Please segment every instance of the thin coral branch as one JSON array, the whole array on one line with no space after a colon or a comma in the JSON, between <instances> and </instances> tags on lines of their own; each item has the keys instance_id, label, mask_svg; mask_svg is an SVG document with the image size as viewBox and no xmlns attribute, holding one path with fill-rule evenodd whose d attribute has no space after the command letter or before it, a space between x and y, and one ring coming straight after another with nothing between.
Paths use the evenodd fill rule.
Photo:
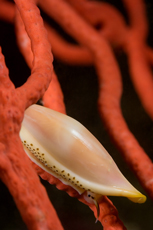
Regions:
<instances>
[{"instance_id":1,"label":"thin coral branch","mask_svg":"<svg viewBox=\"0 0 153 230\"><path fill-rule=\"evenodd\" d=\"M43 22L38 9L33 2L29 3L30 4L19 1L15 1L25 26L27 33L31 40L31 44L34 57L33 62L33 67L31 71L32 73L25 84L22 87L18 88L18 92L23 96L21 97L25 97L27 102L26 107L35 102L43 95L48 86L51 79L52 67L51 62L52 64L53 58L51 54L51 48L49 43L47 39L47 36L46 31L44 27ZM39 77L39 81L37 80ZM30 87L33 86L32 88Z\"/></svg>"},{"instance_id":2,"label":"thin coral branch","mask_svg":"<svg viewBox=\"0 0 153 230\"><path fill-rule=\"evenodd\" d=\"M54 71L53 73L52 80L42 99L43 103L44 106L52 109L59 112L66 114L66 109L64 103L64 99L60 84L59 85L58 79Z\"/></svg>"},{"instance_id":3,"label":"thin coral branch","mask_svg":"<svg viewBox=\"0 0 153 230\"><path fill-rule=\"evenodd\" d=\"M77 1L71 0L67 0L84 19L98 31L100 35L106 38L114 47L123 45L122 44L125 39L125 35L127 28L124 18L120 12L112 5L109 4L105 2L91 1L83 1L81 0Z\"/></svg>"},{"instance_id":4,"label":"thin coral branch","mask_svg":"<svg viewBox=\"0 0 153 230\"><path fill-rule=\"evenodd\" d=\"M48 35L49 40L52 45L52 51L55 57L64 62L73 65L89 65L93 63L93 60L91 55L88 49L79 45L80 44L72 44L68 42L64 39L57 33L55 29L54 29L46 23L45 24L45 28L47 29Z\"/></svg>"},{"instance_id":5,"label":"thin coral branch","mask_svg":"<svg viewBox=\"0 0 153 230\"><path fill-rule=\"evenodd\" d=\"M10 2L4 0L0 0L0 19L3 20L4 20L10 23L13 23L14 17L15 15L14 4Z\"/></svg>"},{"instance_id":6,"label":"thin coral branch","mask_svg":"<svg viewBox=\"0 0 153 230\"><path fill-rule=\"evenodd\" d=\"M63 101L63 95L56 75L53 71L52 79L53 78L47 90L44 94L42 99L43 101L44 106L49 107L55 110L59 111L63 113L66 113L65 108ZM34 57L31 48L31 42L28 36L19 13L20 12L16 12L15 22L16 30L17 37L18 43L19 48L25 59L30 68L32 68L33 58Z\"/></svg>"},{"instance_id":7,"label":"thin coral branch","mask_svg":"<svg viewBox=\"0 0 153 230\"><path fill-rule=\"evenodd\" d=\"M153 92L153 82L151 66L145 55L147 49L145 46L135 33L129 33L128 38L126 42L125 49L128 56L129 67L131 75L131 78L135 87L137 94L138 94L142 104L144 108L148 114L152 119L153 121L153 108L152 104Z\"/></svg>"},{"instance_id":8,"label":"thin coral branch","mask_svg":"<svg viewBox=\"0 0 153 230\"><path fill-rule=\"evenodd\" d=\"M145 4L144 1L140 0L133 1L131 0L123 0L123 3L127 11L128 16L129 20L130 28L136 32L137 32L139 39L145 40L147 35L148 35L148 24L146 14ZM137 13L136 14L135 9L137 9Z\"/></svg>"}]
</instances>

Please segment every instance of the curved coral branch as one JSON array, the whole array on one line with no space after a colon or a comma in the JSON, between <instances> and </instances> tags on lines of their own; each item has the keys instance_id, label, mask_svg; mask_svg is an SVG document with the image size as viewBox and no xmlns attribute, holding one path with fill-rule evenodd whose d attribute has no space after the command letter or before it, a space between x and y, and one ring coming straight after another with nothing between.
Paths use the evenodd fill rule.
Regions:
<instances>
[{"instance_id":1,"label":"curved coral branch","mask_svg":"<svg viewBox=\"0 0 153 230\"><path fill-rule=\"evenodd\" d=\"M130 27L133 31L137 32L139 39L145 40L148 33L148 24L146 14L145 3L141 0L137 0L133 2L132 0L123 0L123 3L127 11L128 16L129 20ZM137 9L137 13L136 14L135 9Z\"/></svg>"},{"instance_id":2,"label":"curved coral branch","mask_svg":"<svg viewBox=\"0 0 153 230\"><path fill-rule=\"evenodd\" d=\"M74 65L89 65L93 63L93 59L90 53L86 48L79 45L72 44L68 42L64 39L57 33L55 29L51 28L46 22L45 25L45 26L48 32L48 36L49 40L52 45L52 51L56 59L57 58L65 62L66 63Z\"/></svg>"},{"instance_id":3,"label":"curved coral branch","mask_svg":"<svg viewBox=\"0 0 153 230\"><path fill-rule=\"evenodd\" d=\"M125 52L127 53L128 57L132 80L137 92L144 107L149 116L153 119L153 108L152 104L153 92L153 83L151 70L150 65L144 57L145 53L148 48L144 42L147 36L148 28L145 10L144 3L140 0L134 2L124 0L123 2L128 13L129 17L130 24L128 27L125 23L123 18L119 12L113 7L105 3L81 1L66 0L71 3L84 18L94 26L98 24L100 28L99 30L104 37L115 46L122 47ZM134 8L137 8L137 15L135 12ZM145 90L147 87L147 91ZM100 13L103 12L103 14Z\"/></svg>"},{"instance_id":4,"label":"curved coral branch","mask_svg":"<svg viewBox=\"0 0 153 230\"><path fill-rule=\"evenodd\" d=\"M31 71L32 73L25 84L22 87L18 88L18 92L22 95L23 99L26 98L26 107L28 107L31 103L35 103L44 93L48 86L51 79L52 67L51 62L52 64L53 58L51 54L51 48L49 43L47 39L47 34L38 10L33 2L29 3L25 3L20 1L15 1L23 21L24 21L25 28L31 40L31 44L34 57L33 62L32 70ZM32 88L30 87L33 86Z\"/></svg>"},{"instance_id":5,"label":"curved coral branch","mask_svg":"<svg viewBox=\"0 0 153 230\"><path fill-rule=\"evenodd\" d=\"M63 96L60 85L57 78L56 74L53 72L52 78L53 78L46 92L44 93L43 98L43 102L44 106L49 107L60 112L65 113L65 107L63 101ZM30 68L32 68L33 58L33 53L31 49L31 42L28 36L21 18L19 12L16 12L15 22L17 38L19 47L21 52Z\"/></svg>"},{"instance_id":6,"label":"curved coral branch","mask_svg":"<svg viewBox=\"0 0 153 230\"><path fill-rule=\"evenodd\" d=\"M130 33L127 40L126 47L125 49L128 55L129 68L131 73L131 78L135 87L137 93L142 103L144 108L148 114L151 118L153 121L153 108L152 104L153 92L153 83L152 72L151 67L149 62L146 58L145 56L146 48L144 45L135 33Z\"/></svg>"},{"instance_id":7,"label":"curved coral branch","mask_svg":"<svg viewBox=\"0 0 153 230\"><path fill-rule=\"evenodd\" d=\"M14 18L15 14L15 12L14 8L15 8L13 3L3 0L0 0L0 19L4 20L10 23L13 23Z\"/></svg>"},{"instance_id":8,"label":"curved coral branch","mask_svg":"<svg viewBox=\"0 0 153 230\"><path fill-rule=\"evenodd\" d=\"M43 101L43 105L46 107L50 108L59 112L66 114L66 110L63 100L64 100L62 91L56 75L54 71L53 73L52 80L47 90L43 96L42 101Z\"/></svg>"}]
</instances>

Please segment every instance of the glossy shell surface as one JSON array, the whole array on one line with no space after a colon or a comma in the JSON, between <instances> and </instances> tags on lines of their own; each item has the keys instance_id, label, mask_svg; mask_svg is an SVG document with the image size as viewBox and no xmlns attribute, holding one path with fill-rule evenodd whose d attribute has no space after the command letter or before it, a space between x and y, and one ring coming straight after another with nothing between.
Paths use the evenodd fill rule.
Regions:
<instances>
[{"instance_id":1,"label":"glossy shell surface","mask_svg":"<svg viewBox=\"0 0 153 230\"><path fill-rule=\"evenodd\" d=\"M130 184L122 174L115 163L112 158L101 144L84 126L74 119L68 116L44 107L36 105L32 105L26 110L20 133L20 136L24 146L25 151L32 161L51 174L60 179L63 183L71 186L81 194L86 191L91 192L95 194L115 196L124 196L135 202L143 203L147 198L143 195Z\"/></svg>"}]
</instances>

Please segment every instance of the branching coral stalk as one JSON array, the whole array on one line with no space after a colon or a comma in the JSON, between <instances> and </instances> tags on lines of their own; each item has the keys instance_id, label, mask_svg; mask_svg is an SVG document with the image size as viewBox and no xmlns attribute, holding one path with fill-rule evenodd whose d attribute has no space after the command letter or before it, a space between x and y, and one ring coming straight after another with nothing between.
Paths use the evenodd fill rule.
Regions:
<instances>
[{"instance_id":1,"label":"branching coral stalk","mask_svg":"<svg viewBox=\"0 0 153 230\"><path fill-rule=\"evenodd\" d=\"M63 102L63 95L56 75L53 71L52 80L47 90L44 94L42 100L43 98L43 102L44 106L49 107L57 111L64 113L66 113L65 110L65 106ZM16 27L16 31L18 43L20 49L26 61L30 68L31 70L33 63L33 57L34 57L33 53L31 49L31 42L28 36L26 31L22 20L20 15L18 11L16 11L15 23Z\"/></svg>"},{"instance_id":2,"label":"branching coral stalk","mask_svg":"<svg viewBox=\"0 0 153 230\"><path fill-rule=\"evenodd\" d=\"M46 38L46 37L42 21L39 15L39 12L35 5L30 1L19 1L17 0L16 3L25 23L25 27L28 27L27 31L32 42L32 46L35 58L31 76L29 81L23 86L18 89L15 88L8 75L8 71L6 67L2 53L0 53L0 108L0 125L1 129L0 138L0 176L2 180L6 185L11 193L22 216L29 229L63 229L60 223L53 207L50 203L45 190L40 183L38 178L31 166L30 167L29 160L23 150L22 144L19 135L22 120L25 108L32 103L39 99L51 79L52 59L50 51L50 46ZM31 18L38 23L31 23L31 29L29 25ZM49 216L48 210L52 211L52 217ZM32 29L35 29L34 36L31 32ZM43 61L39 56L41 53L43 56ZM41 71L45 74L42 79ZM40 49L40 43L43 44L42 49ZM37 85L36 78L40 79ZM35 83L35 85L32 85L28 82ZM40 88L40 82L42 83ZM22 196L18 195L22 193ZM46 53L46 55L42 54Z\"/></svg>"},{"instance_id":3,"label":"branching coral stalk","mask_svg":"<svg viewBox=\"0 0 153 230\"><path fill-rule=\"evenodd\" d=\"M27 102L26 106L28 106L32 103L36 102L44 93L48 86L49 82L51 79L52 66L51 65L53 59L51 55L51 50L50 45L47 39L47 34L44 28L43 21L38 19L41 19L37 11L36 17L33 13L34 3L32 4L28 7L20 2L19 5L17 1L17 6L19 10L26 29L28 34L31 39L31 44L34 58L33 59L32 73L25 84L20 89L19 87L18 91L22 91L22 95L26 98ZM34 89L33 87L32 93L30 86L32 86L33 85ZM39 81L37 80L39 77Z\"/></svg>"},{"instance_id":4,"label":"branching coral stalk","mask_svg":"<svg viewBox=\"0 0 153 230\"><path fill-rule=\"evenodd\" d=\"M119 11L118 11L113 7L106 3L92 2L84 1L80 0L76 2L77 1L71 0L67 0L91 25L95 26L99 25L99 33L103 36L115 47L119 47L123 49L128 56L130 72L131 72L131 77L136 90L145 109L151 118L153 119L153 108L152 104L153 92L153 85L152 74L150 64L147 59L145 54L148 48L145 42L147 36L148 30L145 9L143 1L139 0L134 2L124 0L125 7L129 15L130 26L126 25L125 21ZM137 13L135 13L135 6L137 9ZM147 91L143 92L147 87ZM152 52L150 49L150 55ZM103 14L100 13L103 12Z\"/></svg>"}]
</instances>

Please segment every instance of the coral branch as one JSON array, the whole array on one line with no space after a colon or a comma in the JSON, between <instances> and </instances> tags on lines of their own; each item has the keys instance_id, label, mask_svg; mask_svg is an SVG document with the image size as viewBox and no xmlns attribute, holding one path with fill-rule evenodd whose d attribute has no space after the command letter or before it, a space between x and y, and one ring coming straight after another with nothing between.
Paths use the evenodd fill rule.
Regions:
<instances>
[{"instance_id":1,"label":"coral branch","mask_svg":"<svg viewBox=\"0 0 153 230\"><path fill-rule=\"evenodd\" d=\"M104 215L100 220L104 228L104 229L108 230L112 229L113 230L117 229L122 230L126 230L126 226L125 228L122 223L119 219L118 217L118 213L117 209L113 206L112 202L105 196L104 196L100 204L100 212L104 214ZM96 211L95 208L94 211ZM93 207L92 208L93 210ZM95 214L96 216L96 213Z\"/></svg>"},{"instance_id":2,"label":"coral branch","mask_svg":"<svg viewBox=\"0 0 153 230\"><path fill-rule=\"evenodd\" d=\"M145 40L148 33L148 24L146 14L145 5L143 1L141 0L137 0L133 2L132 0L123 0L123 3L126 9L127 9L127 13L129 18L130 29L131 28L135 33L136 31L139 38L140 39ZM136 11L134 10L137 9Z\"/></svg>"},{"instance_id":3,"label":"coral branch","mask_svg":"<svg viewBox=\"0 0 153 230\"><path fill-rule=\"evenodd\" d=\"M44 94L43 96L43 100L44 106L49 107L60 112L65 113L65 107L63 101L63 95L57 78L55 73L53 72L52 78L53 78L47 90ZM30 68L32 68L33 58L33 54L31 48L31 42L28 36L24 26L21 18L19 12L16 12L16 19L15 21L17 38L18 42L18 45L26 61Z\"/></svg>"},{"instance_id":4,"label":"coral branch","mask_svg":"<svg viewBox=\"0 0 153 230\"><path fill-rule=\"evenodd\" d=\"M27 3L19 1L15 1L17 5L26 29L27 33L31 40L31 44L34 57L33 62L33 66L31 71L32 73L28 80L22 87L18 89L19 93L27 99L26 101L27 101L26 107L28 107L31 103L35 103L44 93L48 86L51 79L52 67L51 62L52 64L53 58L51 54L51 48L49 43L47 39L47 35L38 9L33 2Z\"/></svg>"},{"instance_id":5,"label":"coral branch","mask_svg":"<svg viewBox=\"0 0 153 230\"><path fill-rule=\"evenodd\" d=\"M69 43L65 40L52 28L46 23L45 22L45 26L48 32L48 36L49 40L52 45L52 51L55 57L64 62L69 64L76 65L88 65L93 63L93 61L92 57L90 53L86 48L79 45L77 45Z\"/></svg>"},{"instance_id":6,"label":"coral branch","mask_svg":"<svg viewBox=\"0 0 153 230\"><path fill-rule=\"evenodd\" d=\"M56 75L54 71L53 73L52 80L49 86L42 99L43 101L44 106L52 109L62 113L66 114L66 111L65 106L63 101L64 97L63 99L63 94L59 83Z\"/></svg>"},{"instance_id":7,"label":"coral branch","mask_svg":"<svg viewBox=\"0 0 153 230\"><path fill-rule=\"evenodd\" d=\"M153 108L152 104L153 92L153 85L152 74L149 66L146 59L144 57L144 53L148 48L144 42L147 36L148 28L145 10L144 3L140 0L134 2L125 0L123 1L127 9L129 14L130 26L127 27L123 19L117 10L109 5L105 3L93 2L84 1L80 1L66 0L74 6L81 15L93 25L99 25L100 29L102 35L108 39L113 45L117 46L121 46L127 54L129 59L129 64L131 73L131 77L137 92L144 107L151 118L153 119ZM135 14L135 8L137 8L137 14ZM149 89L144 93L145 88ZM103 12L103 14L100 13Z\"/></svg>"},{"instance_id":8,"label":"coral branch","mask_svg":"<svg viewBox=\"0 0 153 230\"><path fill-rule=\"evenodd\" d=\"M15 12L14 8L15 8L13 3L3 0L0 0L0 19L4 20L8 22L13 23L14 18L15 16Z\"/></svg>"},{"instance_id":9,"label":"coral branch","mask_svg":"<svg viewBox=\"0 0 153 230\"><path fill-rule=\"evenodd\" d=\"M146 59L145 54L146 47L144 45L135 33L130 33L128 37L126 48L125 48L129 58L129 67L131 74L131 78L135 87L137 93L145 109L148 114L152 119L153 121L153 108L152 104L153 92L153 82L152 73L149 61Z\"/></svg>"},{"instance_id":10,"label":"coral branch","mask_svg":"<svg viewBox=\"0 0 153 230\"><path fill-rule=\"evenodd\" d=\"M105 37L113 46L122 46L125 39L127 27L124 19L120 12L114 7L111 5L105 2L91 1L84 1L80 0L76 1L72 0L67 0L77 11L87 22L95 28L97 28L97 30L101 36Z\"/></svg>"},{"instance_id":11,"label":"coral branch","mask_svg":"<svg viewBox=\"0 0 153 230\"><path fill-rule=\"evenodd\" d=\"M0 125L1 129L0 140L0 176L2 180L6 185L12 195L21 214L23 219L29 228L30 229L55 229L56 226L58 230L59 229L63 229L54 210L54 209L50 203L45 190L42 185L41 185L37 176L32 168L29 164L29 160L25 154L23 150L22 144L18 134L20 127L23 115L24 110L23 105L13 85L8 76L8 71L5 65L3 56L0 53L0 80L1 84L0 93L0 102L1 100L0 109ZM48 214L48 210L51 210L52 214L52 218ZM22 193L22 196L18 195ZM43 200L40 198L43 197Z\"/></svg>"}]
</instances>

